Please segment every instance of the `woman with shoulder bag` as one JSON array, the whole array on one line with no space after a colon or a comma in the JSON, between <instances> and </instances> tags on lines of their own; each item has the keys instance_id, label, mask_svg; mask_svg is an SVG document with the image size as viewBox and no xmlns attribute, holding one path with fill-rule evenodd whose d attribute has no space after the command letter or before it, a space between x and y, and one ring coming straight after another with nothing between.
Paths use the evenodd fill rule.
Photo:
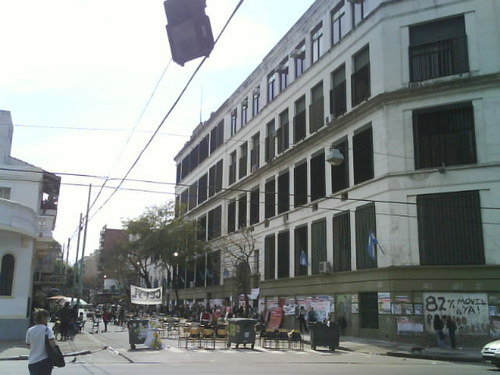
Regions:
<instances>
[{"instance_id":1,"label":"woman with shoulder bag","mask_svg":"<svg viewBox=\"0 0 500 375\"><path fill-rule=\"evenodd\" d=\"M34 315L34 320L35 324L27 330L26 337L26 343L30 349L28 360L28 368L31 375L51 375L53 367L52 362L47 353L45 343L45 337L47 334L50 346L55 346L55 338L52 330L47 327L49 315L48 311L44 309L35 309Z\"/></svg>"}]
</instances>

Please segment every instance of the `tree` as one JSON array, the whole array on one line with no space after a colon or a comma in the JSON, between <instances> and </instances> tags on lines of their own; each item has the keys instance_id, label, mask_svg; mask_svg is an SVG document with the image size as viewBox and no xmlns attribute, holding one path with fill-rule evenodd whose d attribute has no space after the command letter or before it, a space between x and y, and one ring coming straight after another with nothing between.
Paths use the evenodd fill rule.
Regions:
<instances>
[{"instance_id":1,"label":"tree","mask_svg":"<svg viewBox=\"0 0 500 375\"><path fill-rule=\"evenodd\" d=\"M230 234L219 242L217 246L225 256L225 260L226 266L232 267L234 276L236 280L237 295L243 295L245 304L245 315L248 316L249 310L249 300L248 293L250 292L251 284L251 279L250 277L252 272L251 261L256 256L256 241L251 228L245 228L240 231Z\"/></svg>"}]
</instances>

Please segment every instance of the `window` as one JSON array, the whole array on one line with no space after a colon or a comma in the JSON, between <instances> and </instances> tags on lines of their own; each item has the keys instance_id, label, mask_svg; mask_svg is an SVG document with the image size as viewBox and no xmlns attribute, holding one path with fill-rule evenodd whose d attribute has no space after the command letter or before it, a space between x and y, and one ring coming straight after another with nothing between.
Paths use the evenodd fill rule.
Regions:
<instances>
[{"instance_id":1,"label":"window","mask_svg":"<svg viewBox=\"0 0 500 375\"><path fill-rule=\"evenodd\" d=\"M311 34L311 45L312 49L311 51L312 63L314 63L319 60L323 53L323 48L322 44L323 34L322 23L318 24L313 30Z\"/></svg>"},{"instance_id":2,"label":"window","mask_svg":"<svg viewBox=\"0 0 500 375\"><path fill-rule=\"evenodd\" d=\"M195 169L198 166L199 162L199 144L194 147L194 148L191 152L189 158L190 156L190 167L191 171Z\"/></svg>"},{"instance_id":3,"label":"window","mask_svg":"<svg viewBox=\"0 0 500 375\"><path fill-rule=\"evenodd\" d=\"M228 233L233 233L236 229L236 203L233 199L232 201L230 201L228 205L227 224L227 229Z\"/></svg>"},{"instance_id":4,"label":"window","mask_svg":"<svg viewBox=\"0 0 500 375\"><path fill-rule=\"evenodd\" d=\"M278 180L278 214L288 211L290 206L289 202L290 198L289 175L290 175L288 171L279 175Z\"/></svg>"},{"instance_id":5,"label":"window","mask_svg":"<svg viewBox=\"0 0 500 375\"><path fill-rule=\"evenodd\" d=\"M456 74L464 73L469 71L467 39L463 14L462 16L450 18L431 22L410 27L409 31L410 43L409 51L410 73L410 82L416 82L434 78Z\"/></svg>"},{"instance_id":6,"label":"window","mask_svg":"<svg viewBox=\"0 0 500 375\"><path fill-rule=\"evenodd\" d=\"M256 188L250 192L250 225L258 223L260 219L259 210L260 210L259 193L259 188Z\"/></svg>"},{"instance_id":7,"label":"window","mask_svg":"<svg viewBox=\"0 0 500 375\"><path fill-rule=\"evenodd\" d=\"M180 212L181 214L182 215L186 213L188 209L189 199L189 188L186 188L181 194L180 202L181 202Z\"/></svg>"},{"instance_id":8,"label":"window","mask_svg":"<svg viewBox=\"0 0 500 375\"><path fill-rule=\"evenodd\" d=\"M289 124L288 109L287 109L279 114L279 127L277 130L277 146L278 154L283 152L289 148Z\"/></svg>"},{"instance_id":9,"label":"window","mask_svg":"<svg viewBox=\"0 0 500 375\"><path fill-rule=\"evenodd\" d=\"M358 53L353 57L354 68L354 72L351 76L352 106L354 106L369 98L371 94L370 79L370 70L369 47L367 46Z\"/></svg>"},{"instance_id":10,"label":"window","mask_svg":"<svg viewBox=\"0 0 500 375\"><path fill-rule=\"evenodd\" d=\"M267 80L267 101L268 103L274 100L276 92L276 86L275 88L276 80L276 75L274 71L268 75Z\"/></svg>"},{"instance_id":11,"label":"window","mask_svg":"<svg viewBox=\"0 0 500 375\"><path fill-rule=\"evenodd\" d=\"M272 120L266 124L266 128L265 149L265 162L268 163L275 157L275 145L276 139L275 122L276 121Z\"/></svg>"},{"instance_id":12,"label":"window","mask_svg":"<svg viewBox=\"0 0 500 375\"><path fill-rule=\"evenodd\" d=\"M345 66L343 65L332 73L332 89L330 92L330 111L334 116L335 118L345 113L347 108L346 101L346 85Z\"/></svg>"},{"instance_id":13,"label":"window","mask_svg":"<svg viewBox=\"0 0 500 375\"><path fill-rule=\"evenodd\" d=\"M199 145L199 163L203 162L204 160L208 158L209 154L209 140L210 136L208 135L202 139L202 140Z\"/></svg>"},{"instance_id":14,"label":"window","mask_svg":"<svg viewBox=\"0 0 500 375\"><path fill-rule=\"evenodd\" d=\"M221 210L222 206L219 206L214 209L208 212L208 239L209 240L220 237L221 235Z\"/></svg>"},{"instance_id":15,"label":"window","mask_svg":"<svg viewBox=\"0 0 500 375\"><path fill-rule=\"evenodd\" d=\"M485 264L480 198L478 191L462 191L464 192L442 193L417 196L417 212L419 237L420 265L448 265Z\"/></svg>"},{"instance_id":16,"label":"window","mask_svg":"<svg viewBox=\"0 0 500 375\"><path fill-rule=\"evenodd\" d=\"M298 142L306 137L306 110L305 95L295 102L295 115L293 120L294 132L294 143L298 143Z\"/></svg>"},{"instance_id":17,"label":"window","mask_svg":"<svg viewBox=\"0 0 500 375\"><path fill-rule=\"evenodd\" d=\"M254 90L252 96L252 116L254 117L259 113L260 109L259 110L260 92L260 88L258 87L255 89Z\"/></svg>"},{"instance_id":18,"label":"window","mask_svg":"<svg viewBox=\"0 0 500 375\"><path fill-rule=\"evenodd\" d=\"M358 271L359 269L377 268L377 251L376 247L371 251L368 246L368 242L370 234L376 235L375 204L371 203L357 208L355 212L356 238L356 262Z\"/></svg>"},{"instance_id":19,"label":"window","mask_svg":"<svg viewBox=\"0 0 500 375\"><path fill-rule=\"evenodd\" d=\"M295 167L294 172L294 207L298 207L307 204L307 198L308 194L307 189L307 163L303 161L303 163Z\"/></svg>"},{"instance_id":20,"label":"window","mask_svg":"<svg viewBox=\"0 0 500 375\"><path fill-rule=\"evenodd\" d=\"M378 315L378 292L365 292L363 293L359 293L359 308L360 328L377 329L379 328Z\"/></svg>"},{"instance_id":21,"label":"window","mask_svg":"<svg viewBox=\"0 0 500 375\"><path fill-rule=\"evenodd\" d=\"M186 177L190 172L190 159L189 155L185 157L184 157L182 161L182 173L181 177L182 179Z\"/></svg>"},{"instance_id":22,"label":"window","mask_svg":"<svg viewBox=\"0 0 500 375\"><path fill-rule=\"evenodd\" d=\"M275 178L272 178L272 180L267 181L265 185L265 219L275 216L276 212L276 196L275 187L276 185Z\"/></svg>"},{"instance_id":23,"label":"window","mask_svg":"<svg viewBox=\"0 0 500 375\"><path fill-rule=\"evenodd\" d=\"M337 166L331 165L331 179L332 193L334 193L349 187L349 161L348 140L344 139L343 141L340 141L333 144L332 147L338 149L344 157L343 163Z\"/></svg>"},{"instance_id":24,"label":"window","mask_svg":"<svg viewBox=\"0 0 500 375\"><path fill-rule=\"evenodd\" d=\"M9 187L0 187L0 199L3 199L10 200L11 192L11 188Z\"/></svg>"},{"instance_id":25,"label":"window","mask_svg":"<svg viewBox=\"0 0 500 375\"><path fill-rule=\"evenodd\" d=\"M198 232L197 239L200 241L207 241L207 216L205 215L206 216L199 217L197 221L198 225Z\"/></svg>"},{"instance_id":26,"label":"window","mask_svg":"<svg viewBox=\"0 0 500 375\"><path fill-rule=\"evenodd\" d=\"M347 271L351 270L351 249L350 226L350 214L349 210L333 216L333 271Z\"/></svg>"},{"instance_id":27,"label":"window","mask_svg":"<svg viewBox=\"0 0 500 375\"><path fill-rule=\"evenodd\" d=\"M372 129L371 126L353 135L353 155L354 183L357 184L368 180L374 178L373 153L373 140Z\"/></svg>"},{"instance_id":28,"label":"window","mask_svg":"<svg viewBox=\"0 0 500 375\"><path fill-rule=\"evenodd\" d=\"M189 210L190 210L194 209L197 205L198 197L197 198L198 188L198 182L197 180L194 184L190 185L189 190Z\"/></svg>"},{"instance_id":29,"label":"window","mask_svg":"<svg viewBox=\"0 0 500 375\"><path fill-rule=\"evenodd\" d=\"M295 257L294 255L295 263L295 276L300 276L308 274L308 230L307 226L303 226L295 229ZM302 258L305 262L301 262Z\"/></svg>"},{"instance_id":30,"label":"window","mask_svg":"<svg viewBox=\"0 0 500 375\"><path fill-rule=\"evenodd\" d=\"M315 156L311 158L310 163L310 170L311 192L311 201L317 200L326 196L326 189L325 166L325 156L324 152L321 152Z\"/></svg>"},{"instance_id":31,"label":"window","mask_svg":"<svg viewBox=\"0 0 500 375\"><path fill-rule=\"evenodd\" d=\"M238 227L239 229L244 228L247 226L247 198L246 194L244 194L239 197L238 202Z\"/></svg>"},{"instance_id":32,"label":"window","mask_svg":"<svg viewBox=\"0 0 500 375\"><path fill-rule=\"evenodd\" d=\"M311 93L311 104L309 107L309 125L310 133L316 132L319 129L324 125L324 106L323 85L322 81L312 88Z\"/></svg>"},{"instance_id":33,"label":"window","mask_svg":"<svg viewBox=\"0 0 500 375\"><path fill-rule=\"evenodd\" d=\"M252 138L252 146L250 158L251 166L251 170L252 172L256 171L259 167L260 163L260 133L256 133Z\"/></svg>"},{"instance_id":34,"label":"window","mask_svg":"<svg viewBox=\"0 0 500 375\"><path fill-rule=\"evenodd\" d=\"M455 105L432 108L413 112L413 124L415 159L415 169L438 167L452 165L472 164L477 162L474 117L472 103L462 103Z\"/></svg>"},{"instance_id":35,"label":"window","mask_svg":"<svg viewBox=\"0 0 500 375\"><path fill-rule=\"evenodd\" d=\"M213 251L207 254L207 263L206 282L207 286L218 285L220 284L220 255L221 251Z\"/></svg>"},{"instance_id":36,"label":"window","mask_svg":"<svg viewBox=\"0 0 500 375\"><path fill-rule=\"evenodd\" d=\"M198 204L200 204L204 202L207 198L208 177L208 174L204 174L198 181Z\"/></svg>"},{"instance_id":37,"label":"window","mask_svg":"<svg viewBox=\"0 0 500 375\"><path fill-rule=\"evenodd\" d=\"M176 182L177 184L181 181L182 177L182 165L180 162L176 167ZM0 193L0 197L4 197L2 196L5 195L5 191L4 193ZM0 188L0 190L3 189L7 189L5 188ZM10 191L9 194L10 196ZM6 199L8 198L3 198Z\"/></svg>"},{"instance_id":38,"label":"window","mask_svg":"<svg viewBox=\"0 0 500 375\"><path fill-rule=\"evenodd\" d=\"M305 42L302 42L302 43L298 45L296 49L292 52L292 57L294 58L295 74L295 78L297 78L301 76L305 70Z\"/></svg>"},{"instance_id":39,"label":"window","mask_svg":"<svg viewBox=\"0 0 500 375\"><path fill-rule=\"evenodd\" d=\"M237 164L236 157L236 151L233 151L230 155L229 175L229 183L230 185L234 183L235 183L236 179Z\"/></svg>"},{"instance_id":40,"label":"window","mask_svg":"<svg viewBox=\"0 0 500 375\"><path fill-rule=\"evenodd\" d=\"M222 120L217 126L212 129L210 136L210 154L211 154L223 143L224 139L224 121Z\"/></svg>"},{"instance_id":41,"label":"window","mask_svg":"<svg viewBox=\"0 0 500 375\"><path fill-rule=\"evenodd\" d=\"M290 239L289 233L287 230L286 232L282 232L278 234L278 262L277 266L278 278L285 278L289 277L290 257Z\"/></svg>"},{"instance_id":42,"label":"window","mask_svg":"<svg viewBox=\"0 0 500 375\"><path fill-rule=\"evenodd\" d=\"M242 127L247 123L248 119L248 98L246 98L242 101L241 106L241 127Z\"/></svg>"},{"instance_id":43,"label":"window","mask_svg":"<svg viewBox=\"0 0 500 375\"><path fill-rule=\"evenodd\" d=\"M239 177L240 179L246 176L247 174L248 154L248 143L244 142L240 147L239 171Z\"/></svg>"},{"instance_id":44,"label":"window","mask_svg":"<svg viewBox=\"0 0 500 375\"><path fill-rule=\"evenodd\" d=\"M233 136L237 131L237 109L234 109L231 113L231 136Z\"/></svg>"},{"instance_id":45,"label":"window","mask_svg":"<svg viewBox=\"0 0 500 375\"><path fill-rule=\"evenodd\" d=\"M265 254L264 277L265 280L271 280L276 278L275 265L276 265L275 238L274 234L269 236L265 237L264 243L265 247Z\"/></svg>"},{"instance_id":46,"label":"window","mask_svg":"<svg viewBox=\"0 0 500 375\"><path fill-rule=\"evenodd\" d=\"M346 33L345 17L344 4L343 0L332 10L331 17L331 23L332 31L331 29L332 37L332 45L339 43Z\"/></svg>"},{"instance_id":47,"label":"window","mask_svg":"<svg viewBox=\"0 0 500 375\"><path fill-rule=\"evenodd\" d=\"M0 296L8 296L12 295L13 280L15 265L15 261L14 256L10 254L7 254L2 257L2 261L0 271Z\"/></svg>"},{"instance_id":48,"label":"window","mask_svg":"<svg viewBox=\"0 0 500 375\"><path fill-rule=\"evenodd\" d=\"M364 0L359 0L355 1L351 1L352 13L352 23L353 27L357 26L368 15L371 9L372 8L369 8L370 5L368 0L368 2Z\"/></svg>"},{"instance_id":49,"label":"window","mask_svg":"<svg viewBox=\"0 0 500 375\"><path fill-rule=\"evenodd\" d=\"M223 160L221 159L216 165L212 166L209 170L209 189L208 187L209 195L210 197L222 190L223 165Z\"/></svg>"},{"instance_id":50,"label":"window","mask_svg":"<svg viewBox=\"0 0 500 375\"><path fill-rule=\"evenodd\" d=\"M284 59L280 64L277 69L277 73L279 74L279 84L280 92L284 91L288 85L288 76L289 72L288 59Z\"/></svg>"},{"instance_id":51,"label":"window","mask_svg":"<svg viewBox=\"0 0 500 375\"><path fill-rule=\"evenodd\" d=\"M326 253L326 220L322 220L317 222L316 222L311 225L311 254L312 274L319 274L319 263L327 260Z\"/></svg>"}]
</instances>

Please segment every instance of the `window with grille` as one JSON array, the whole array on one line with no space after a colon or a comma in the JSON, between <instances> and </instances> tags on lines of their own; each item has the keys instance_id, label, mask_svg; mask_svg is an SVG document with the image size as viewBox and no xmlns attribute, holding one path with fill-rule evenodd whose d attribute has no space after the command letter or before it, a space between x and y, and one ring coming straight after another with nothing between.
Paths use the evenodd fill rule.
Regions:
<instances>
[{"instance_id":1,"label":"window with grille","mask_svg":"<svg viewBox=\"0 0 500 375\"><path fill-rule=\"evenodd\" d=\"M353 137L353 155L354 183L357 184L368 180L374 178L373 142L372 127L370 126L356 133Z\"/></svg>"},{"instance_id":2,"label":"window with grille","mask_svg":"<svg viewBox=\"0 0 500 375\"><path fill-rule=\"evenodd\" d=\"M371 203L357 208L355 212L356 240L356 268L359 269L377 268L377 257L378 249L375 247L372 252L368 245L370 233L376 236L376 227L375 204Z\"/></svg>"},{"instance_id":3,"label":"window with grille","mask_svg":"<svg viewBox=\"0 0 500 375\"><path fill-rule=\"evenodd\" d=\"M307 188L307 163L305 162L294 168L294 207L298 207L307 204L308 193Z\"/></svg>"},{"instance_id":4,"label":"window with grille","mask_svg":"<svg viewBox=\"0 0 500 375\"><path fill-rule=\"evenodd\" d=\"M294 143L298 143L298 142L306 137L306 110L305 95L295 102L295 115L293 120L294 134Z\"/></svg>"},{"instance_id":5,"label":"window with grille","mask_svg":"<svg viewBox=\"0 0 500 375\"><path fill-rule=\"evenodd\" d=\"M333 217L333 226L332 230L333 236L333 271L351 271L351 251L350 212L346 211L338 214Z\"/></svg>"},{"instance_id":6,"label":"window with grille","mask_svg":"<svg viewBox=\"0 0 500 375\"><path fill-rule=\"evenodd\" d=\"M319 129L324 125L324 105L323 86L323 82L321 82L313 87L311 91L311 103L309 107L309 125L310 133L316 132Z\"/></svg>"},{"instance_id":7,"label":"window with grille","mask_svg":"<svg viewBox=\"0 0 500 375\"><path fill-rule=\"evenodd\" d=\"M351 76L351 84L352 106L356 106L363 101L369 98L371 94L370 77L370 64L369 47L367 46L359 52L353 56L353 64L354 72Z\"/></svg>"},{"instance_id":8,"label":"window with grille","mask_svg":"<svg viewBox=\"0 0 500 375\"><path fill-rule=\"evenodd\" d=\"M289 233L288 231L282 232L278 234L277 238L278 246L277 256L278 256L277 262L278 262L277 266L278 278L285 278L289 277L290 259L290 238Z\"/></svg>"},{"instance_id":9,"label":"window with grille","mask_svg":"<svg viewBox=\"0 0 500 375\"><path fill-rule=\"evenodd\" d=\"M410 44L409 48L410 78L411 82L417 82L438 77L469 72L469 65L467 39L464 17L462 14L461 16L449 18L409 27Z\"/></svg>"},{"instance_id":10,"label":"window with grille","mask_svg":"<svg viewBox=\"0 0 500 375\"><path fill-rule=\"evenodd\" d=\"M332 73L332 89L330 92L330 112L336 117L337 117L345 113L347 108L346 103L346 85L345 66L343 65Z\"/></svg>"},{"instance_id":11,"label":"window with grille","mask_svg":"<svg viewBox=\"0 0 500 375\"><path fill-rule=\"evenodd\" d=\"M273 178L265 183L265 219L275 216L276 212L276 195L275 186L276 188L275 178Z\"/></svg>"},{"instance_id":12,"label":"window with grille","mask_svg":"<svg viewBox=\"0 0 500 375\"><path fill-rule=\"evenodd\" d=\"M276 274L275 270L276 266L276 258L275 241L275 237L276 236L273 235L265 237L264 243L265 247L264 252L265 250L264 278L267 280L276 279Z\"/></svg>"},{"instance_id":13,"label":"window with grille","mask_svg":"<svg viewBox=\"0 0 500 375\"><path fill-rule=\"evenodd\" d=\"M343 162L339 165L336 166L332 165L331 168L331 179L332 193L334 193L349 187L349 158L348 141L349 140L346 139L333 143L331 147L338 149L344 158Z\"/></svg>"},{"instance_id":14,"label":"window with grille","mask_svg":"<svg viewBox=\"0 0 500 375\"><path fill-rule=\"evenodd\" d=\"M453 105L422 110L414 111L413 116L414 147L415 153L415 168L417 169L456 165L473 164L477 162L474 118L472 102Z\"/></svg>"},{"instance_id":15,"label":"window with grille","mask_svg":"<svg viewBox=\"0 0 500 375\"><path fill-rule=\"evenodd\" d=\"M295 229L295 249L294 256L295 272L295 276L300 276L308 274L308 269L307 260L309 256L308 245L308 226L302 226ZM305 261L302 265L300 260L302 257Z\"/></svg>"}]
</instances>

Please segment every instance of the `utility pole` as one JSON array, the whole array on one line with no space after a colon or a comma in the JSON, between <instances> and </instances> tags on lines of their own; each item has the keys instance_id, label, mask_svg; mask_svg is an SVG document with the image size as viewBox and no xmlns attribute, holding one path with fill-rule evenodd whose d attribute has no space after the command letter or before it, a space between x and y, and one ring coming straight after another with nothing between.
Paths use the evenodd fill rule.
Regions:
<instances>
[{"instance_id":1,"label":"utility pole","mask_svg":"<svg viewBox=\"0 0 500 375\"><path fill-rule=\"evenodd\" d=\"M84 257L86 246L86 242L88 225L90 206L91 193L92 189L92 184L89 184L88 198L87 203L84 232L83 239L82 250L80 266L79 290L77 305L79 305L80 297L82 296L83 284L83 265Z\"/></svg>"},{"instance_id":2,"label":"utility pole","mask_svg":"<svg viewBox=\"0 0 500 375\"><path fill-rule=\"evenodd\" d=\"M76 269L78 262L80 243L80 238L82 226L82 213L80 213L78 230L77 243L76 261L75 261L73 273L73 291L71 299L71 304L73 303L73 299L76 293L77 272Z\"/></svg>"}]
</instances>

